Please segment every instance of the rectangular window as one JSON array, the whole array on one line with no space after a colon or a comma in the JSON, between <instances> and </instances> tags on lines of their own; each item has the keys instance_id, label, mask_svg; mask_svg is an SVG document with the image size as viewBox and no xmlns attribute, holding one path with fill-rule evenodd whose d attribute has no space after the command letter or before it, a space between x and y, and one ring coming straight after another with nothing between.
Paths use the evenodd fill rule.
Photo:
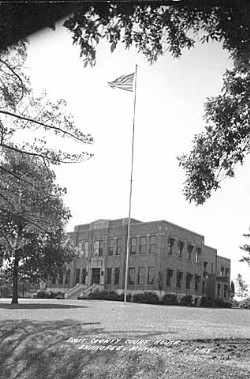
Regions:
<instances>
[{"instance_id":1,"label":"rectangular window","mask_svg":"<svg viewBox=\"0 0 250 379\"><path fill-rule=\"evenodd\" d=\"M230 271L228 268L225 270L225 276L228 277L229 277Z\"/></svg>"},{"instance_id":2,"label":"rectangular window","mask_svg":"<svg viewBox=\"0 0 250 379\"><path fill-rule=\"evenodd\" d=\"M187 260L191 261L192 253L194 246L192 245L188 245L187 250Z\"/></svg>"},{"instance_id":3,"label":"rectangular window","mask_svg":"<svg viewBox=\"0 0 250 379\"><path fill-rule=\"evenodd\" d=\"M155 268L153 267L148 267L148 284L153 285L155 281Z\"/></svg>"},{"instance_id":4,"label":"rectangular window","mask_svg":"<svg viewBox=\"0 0 250 379\"><path fill-rule=\"evenodd\" d=\"M136 254L137 238L135 237L131 237L130 240L130 254Z\"/></svg>"},{"instance_id":5,"label":"rectangular window","mask_svg":"<svg viewBox=\"0 0 250 379\"><path fill-rule=\"evenodd\" d=\"M202 282L202 294L205 295L206 293L206 284L204 279Z\"/></svg>"},{"instance_id":6,"label":"rectangular window","mask_svg":"<svg viewBox=\"0 0 250 379\"><path fill-rule=\"evenodd\" d=\"M114 277L114 284L119 284L120 270L120 268L115 268Z\"/></svg>"},{"instance_id":7,"label":"rectangular window","mask_svg":"<svg viewBox=\"0 0 250 379\"><path fill-rule=\"evenodd\" d=\"M80 277L80 269L76 269L75 272L75 285L79 283Z\"/></svg>"},{"instance_id":8,"label":"rectangular window","mask_svg":"<svg viewBox=\"0 0 250 379\"><path fill-rule=\"evenodd\" d=\"M196 263L199 263L200 261L201 252L201 248L197 247L196 250L196 260L195 258Z\"/></svg>"},{"instance_id":9,"label":"rectangular window","mask_svg":"<svg viewBox=\"0 0 250 379\"><path fill-rule=\"evenodd\" d=\"M203 264L203 277L206 277L207 275L207 270L208 262L204 261Z\"/></svg>"},{"instance_id":10,"label":"rectangular window","mask_svg":"<svg viewBox=\"0 0 250 379\"><path fill-rule=\"evenodd\" d=\"M190 289L190 285L193 277L193 275L189 273L186 273L186 289Z\"/></svg>"},{"instance_id":11,"label":"rectangular window","mask_svg":"<svg viewBox=\"0 0 250 379\"><path fill-rule=\"evenodd\" d=\"M225 267L221 266L220 276L224 276L224 268Z\"/></svg>"},{"instance_id":12,"label":"rectangular window","mask_svg":"<svg viewBox=\"0 0 250 379\"><path fill-rule=\"evenodd\" d=\"M168 287L171 287L171 279L173 276L173 270L167 269L166 284Z\"/></svg>"},{"instance_id":13,"label":"rectangular window","mask_svg":"<svg viewBox=\"0 0 250 379\"><path fill-rule=\"evenodd\" d=\"M140 242L139 249L140 254L145 254L146 252L147 238L145 236L141 236L140 238Z\"/></svg>"},{"instance_id":14,"label":"rectangular window","mask_svg":"<svg viewBox=\"0 0 250 379\"><path fill-rule=\"evenodd\" d=\"M56 275L52 277L51 285L52 284L56 284Z\"/></svg>"},{"instance_id":15,"label":"rectangular window","mask_svg":"<svg viewBox=\"0 0 250 379\"><path fill-rule=\"evenodd\" d=\"M173 238L169 238L168 241L168 253L169 255L173 255L174 247L175 239Z\"/></svg>"},{"instance_id":16,"label":"rectangular window","mask_svg":"<svg viewBox=\"0 0 250 379\"><path fill-rule=\"evenodd\" d=\"M149 249L149 253L154 254L156 253L156 235L150 235L150 239L149 244L150 242Z\"/></svg>"},{"instance_id":17,"label":"rectangular window","mask_svg":"<svg viewBox=\"0 0 250 379\"><path fill-rule=\"evenodd\" d=\"M225 299L226 296L227 298L227 289L228 289L227 285L224 285L223 295Z\"/></svg>"},{"instance_id":18,"label":"rectangular window","mask_svg":"<svg viewBox=\"0 0 250 379\"><path fill-rule=\"evenodd\" d=\"M217 297L220 297L220 292L221 284L219 283L217 283Z\"/></svg>"},{"instance_id":19,"label":"rectangular window","mask_svg":"<svg viewBox=\"0 0 250 379\"><path fill-rule=\"evenodd\" d=\"M112 276L112 268L107 268L106 271L106 284L111 284Z\"/></svg>"},{"instance_id":20,"label":"rectangular window","mask_svg":"<svg viewBox=\"0 0 250 379\"><path fill-rule=\"evenodd\" d=\"M89 247L89 246L88 242L85 242L84 245L84 249L85 257L88 257Z\"/></svg>"},{"instance_id":21,"label":"rectangular window","mask_svg":"<svg viewBox=\"0 0 250 379\"><path fill-rule=\"evenodd\" d=\"M108 255L113 255L114 251L114 239L109 239L108 242Z\"/></svg>"},{"instance_id":22,"label":"rectangular window","mask_svg":"<svg viewBox=\"0 0 250 379\"><path fill-rule=\"evenodd\" d=\"M181 285L183 274L182 272L177 272L177 277L176 286L177 288L181 288Z\"/></svg>"},{"instance_id":23,"label":"rectangular window","mask_svg":"<svg viewBox=\"0 0 250 379\"><path fill-rule=\"evenodd\" d=\"M139 285L143 285L144 284L145 272L145 268L143 267L139 267L138 274L138 283Z\"/></svg>"},{"instance_id":24,"label":"rectangular window","mask_svg":"<svg viewBox=\"0 0 250 379\"><path fill-rule=\"evenodd\" d=\"M82 270L82 284L87 284L86 281L87 274L87 270L85 268L83 269Z\"/></svg>"},{"instance_id":25,"label":"rectangular window","mask_svg":"<svg viewBox=\"0 0 250 379\"><path fill-rule=\"evenodd\" d=\"M129 273L128 277L129 275L128 282L130 284L135 284L135 268L129 268Z\"/></svg>"},{"instance_id":26,"label":"rectangular window","mask_svg":"<svg viewBox=\"0 0 250 379\"><path fill-rule=\"evenodd\" d=\"M178 256L181 257L182 257L182 255L184 247L184 242L179 240L178 243Z\"/></svg>"},{"instance_id":27,"label":"rectangular window","mask_svg":"<svg viewBox=\"0 0 250 379\"><path fill-rule=\"evenodd\" d=\"M116 242L117 240L116 251L116 255L121 255L122 251L122 238L117 238Z\"/></svg>"},{"instance_id":28,"label":"rectangular window","mask_svg":"<svg viewBox=\"0 0 250 379\"><path fill-rule=\"evenodd\" d=\"M99 256L103 256L104 250L104 242L105 241L101 240L99 242Z\"/></svg>"},{"instance_id":29,"label":"rectangular window","mask_svg":"<svg viewBox=\"0 0 250 379\"><path fill-rule=\"evenodd\" d=\"M199 290L201 277L197 275L195 275L195 290Z\"/></svg>"},{"instance_id":30,"label":"rectangular window","mask_svg":"<svg viewBox=\"0 0 250 379\"><path fill-rule=\"evenodd\" d=\"M211 272L213 275L214 271L214 263L211 263Z\"/></svg>"}]
</instances>

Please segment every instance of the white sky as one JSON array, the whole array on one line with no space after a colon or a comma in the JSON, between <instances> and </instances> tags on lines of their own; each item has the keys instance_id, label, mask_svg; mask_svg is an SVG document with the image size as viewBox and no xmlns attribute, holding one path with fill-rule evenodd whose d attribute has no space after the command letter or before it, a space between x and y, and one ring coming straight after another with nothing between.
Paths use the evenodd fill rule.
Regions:
<instances>
[{"instance_id":1,"label":"white sky","mask_svg":"<svg viewBox=\"0 0 250 379\"><path fill-rule=\"evenodd\" d=\"M217 43L200 45L189 51L185 51L180 60L174 60L168 52L152 66L133 50L125 50L120 46L112 55L105 42L97 49L97 63L95 67L84 68L77 46L73 46L71 36L64 28L58 27L56 31L46 29L30 37L27 66L34 88L46 88L49 97L53 99L62 97L66 99L69 111L73 114L78 128L94 137L95 142L94 146L86 146L86 150L95 154L92 159L76 165L64 165L56 169L58 182L69 190L64 202L71 210L73 216L68 226L68 230L72 230L74 225L91 222L97 219L111 219L127 217L131 158L131 146L133 107L133 94L122 90L112 90L106 83L122 75L131 74L138 63L138 66L134 175L132 207L132 217L145 221L164 219L204 235L206 244L218 249L218 254L231 259L233 281L239 272L250 285L249 267L245 264L238 262L242 254L239 246L246 242L242 235L248 232L250 208L249 196L250 190L250 158L237 172L236 178L224 182L221 189L216 193L202 206L196 206L187 202L182 194L183 183L185 179L183 170L179 168L176 156L189 151L194 134L202 131L204 124L202 117L205 98L219 94L225 69L231 66L225 51Z\"/></svg>"}]
</instances>

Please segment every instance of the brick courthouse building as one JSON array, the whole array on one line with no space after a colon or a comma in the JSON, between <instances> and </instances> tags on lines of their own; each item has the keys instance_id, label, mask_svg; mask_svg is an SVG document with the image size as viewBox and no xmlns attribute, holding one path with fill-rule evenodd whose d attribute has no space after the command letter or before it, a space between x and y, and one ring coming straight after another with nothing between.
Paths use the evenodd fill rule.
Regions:
<instances>
[{"instance_id":1,"label":"brick courthouse building","mask_svg":"<svg viewBox=\"0 0 250 379\"><path fill-rule=\"evenodd\" d=\"M217 250L204 244L204 236L198 234L166 221L143 222L131 218L130 241L130 251L128 271L128 293L135 293L147 291L155 292L161 295L165 293L174 293L178 296L191 295L195 298L205 296L211 298L220 298L226 301L229 300L230 278L230 260L217 255ZM52 281L49 287L53 290L64 291L66 298L76 298L80 295L86 294L90 291L96 289L114 290L120 293L124 290L126 255L126 248L128 229L128 219L118 219L116 220L98 220L92 223L75 226L74 231L70 233L70 237L79 250L81 257L75 261L68 267L68 271Z\"/></svg>"}]
</instances>

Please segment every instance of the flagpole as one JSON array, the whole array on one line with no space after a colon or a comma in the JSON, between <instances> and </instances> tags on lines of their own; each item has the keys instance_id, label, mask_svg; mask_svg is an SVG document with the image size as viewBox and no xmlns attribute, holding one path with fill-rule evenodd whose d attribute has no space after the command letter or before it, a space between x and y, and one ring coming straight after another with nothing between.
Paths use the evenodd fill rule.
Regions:
<instances>
[{"instance_id":1,"label":"flagpole","mask_svg":"<svg viewBox=\"0 0 250 379\"><path fill-rule=\"evenodd\" d=\"M135 125L135 119L136 101L136 97L137 77L137 64L135 67L135 77L134 96L134 100L133 121L132 140L132 144L131 165L131 171L130 184L129 205L128 226L127 240L126 253L125 277L124 294L124 306L126 303L127 292L128 278L128 272L129 256L130 236L131 213L132 195L133 174L134 154L134 145Z\"/></svg>"}]
</instances>

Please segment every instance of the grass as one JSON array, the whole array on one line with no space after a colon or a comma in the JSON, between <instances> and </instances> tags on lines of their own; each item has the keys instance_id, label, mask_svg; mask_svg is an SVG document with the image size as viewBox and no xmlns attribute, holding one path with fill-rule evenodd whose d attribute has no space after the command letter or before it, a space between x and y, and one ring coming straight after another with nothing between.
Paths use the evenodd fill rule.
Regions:
<instances>
[{"instance_id":1,"label":"grass","mask_svg":"<svg viewBox=\"0 0 250 379\"><path fill-rule=\"evenodd\" d=\"M121 303L98 301L41 300L22 300L19 305L12 305L5 301L0 300L0 362L0 379L50 379L117 378L121 379L130 378L140 379L159 378L234 378L250 378L250 329L249 320L250 312L246 310L190 308L186 307L168 307L130 303L125 306ZM87 346L95 339L91 346L107 346L106 338L119 338L120 350L90 350L78 349L84 344L78 341L85 339ZM148 347L154 347L154 352L132 349L136 341L143 341ZM167 347L156 341L181 340L178 344Z\"/></svg>"}]
</instances>

